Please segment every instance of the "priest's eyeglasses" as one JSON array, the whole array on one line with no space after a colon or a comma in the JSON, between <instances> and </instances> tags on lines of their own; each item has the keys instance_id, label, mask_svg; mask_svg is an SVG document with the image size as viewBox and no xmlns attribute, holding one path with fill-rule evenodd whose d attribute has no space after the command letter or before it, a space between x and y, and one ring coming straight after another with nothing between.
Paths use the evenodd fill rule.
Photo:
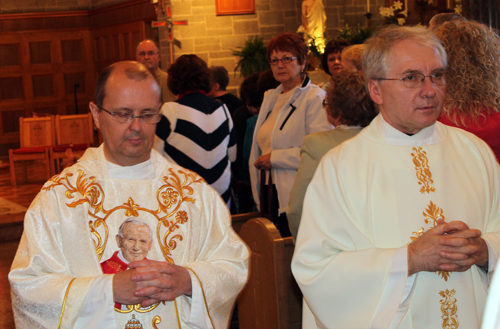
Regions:
<instances>
[{"instance_id":1,"label":"priest's eyeglasses","mask_svg":"<svg viewBox=\"0 0 500 329\"><path fill-rule=\"evenodd\" d=\"M278 64L280 60L283 64L287 64L290 63L294 60L298 58L296 57L289 57L287 56L280 59L276 58L269 60L270 65L278 65Z\"/></svg>"},{"instance_id":2,"label":"priest's eyeglasses","mask_svg":"<svg viewBox=\"0 0 500 329\"><path fill-rule=\"evenodd\" d=\"M446 84L446 80L444 72L440 71L437 71L428 76L427 76L422 73L408 73L403 77L398 79L380 78L374 78L374 80L398 80L402 81L404 86L407 88L417 88L421 87L424 83L426 77L430 78L432 83L437 86L442 86Z\"/></svg>"},{"instance_id":3,"label":"priest's eyeglasses","mask_svg":"<svg viewBox=\"0 0 500 329\"><path fill-rule=\"evenodd\" d=\"M152 124L158 123L160 120L160 112L148 112L140 115L134 116L131 112L125 111L121 111L111 112L107 110L100 106L97 107L110 114L115 121L121 123L128 123L132 122L134 118L139 118L143 123Z\"/></svg>"}]
</instances>

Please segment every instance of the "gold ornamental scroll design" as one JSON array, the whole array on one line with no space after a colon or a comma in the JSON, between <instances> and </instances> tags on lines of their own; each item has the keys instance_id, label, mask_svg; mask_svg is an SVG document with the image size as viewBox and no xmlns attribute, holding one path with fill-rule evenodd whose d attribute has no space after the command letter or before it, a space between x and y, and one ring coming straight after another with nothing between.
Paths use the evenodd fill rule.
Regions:
<instances>
[{"instance_id":1,"label":"gold ornamental scroll design","mask_svg":"<svg viewBox=\"0 0 500 329\"><path fill-rule=\"evenodd\" d=\"M425 224L429 224L431 225L427 230L422 227L418 231L412 232L412 236L409 238L413 241L415 241L423 234L428 230L436 226L437 226L439 220L445 221L445 217L443 213L443 210L431 201L430 203L424 211L423 213L424 219ZM446 281L447 281L450 276L452 272L446 271L438 271L435 273Z\"/></svg>"},{"instance_id":2,"label":"gold ornamental scroll design","mask_svg":"<svg viewBox=\"0 0 500 329\"><path fill-rule=\"evenodd\" d=\"M62 186L66 187L65 197L69 199L78 199L65 205L72 208L85 203L89 204L88 214L96 220L89 222L89 228L94 238L93 241L97 256L100 261L107 244L109 233L106 221L113 212L123 209L126 217L138 217L141 210L154 216L158 221L156 235L162 252L167 262L174 264L171 253L177 246L177 240L183 241L182 235L174 233L180 226L188 221L188 215L186 211L178 211L184 202L196 202L191 196L194 192L191 184L203 182L203 178L188 170L177 170L177 172L170 168L169 175L163 177L164 184L158 189L156 194L159 208L153 210L141 207L131 198L121 205L108 210L104 208L105 193L100 184L96 183L94 176L87 177L82 170L78 170L78 174L75 183L71 183L72 172L53 177L48 185L42 189L47 191L57 186ZM125 310L114 308L118 313L129 313L133 311L140 313L145 313L153 310L161 303L157 303L146 308L141 308L140 304L134 305L127 305ZM167 228L163 238L159 237L162 225ZM98 229L102 224L104 231L103 239ZM174 220L168 219L175 215Z\"/></svg>"},{"instance_id":3,"label":"gold ornamental scroll design","mask_svg":"<svg viewBox=\"0 0 500 329\"><path fill-rule=\"evenodd\" d=\"M161 317L157 316L155 316L152 321L152 325L154 329L158 329L158 328L157 324L161 323Z\"/></svg>"},{"instance_id":4,"label":"gold ornamental scroll design","mask_svg":"<svg viewBox=\"0 0 500 329\"><path fill-rule=\"evenodd\" d=\"M441 317L443 321L442 326L443 329L457 329L459 326L457 311L457 304L456 306L457 299L453 297L456 291L454 289L450 290L446 289L445 291L440 291L439 294L443 299L440 300L442 316Z\"/></svg>"},{"instance_id":5,"label":"gold ornamental scroll design","mask_svg":"<svg viewBox=\"0 0 500 329\"><path fill-rule=\"evenodd\" d=\"M158 208L154 210L144 208L136 204L132 198L121 205L108 210L104 208L105 194L100 184L96 183L94 175L87 177L82 170L78 170L78 175L74 183L69 179L73 176L72 172L53 177L44 190L48 190L61 185L66 188L65 195L67 199L77 199L65 205L74 208L84 203L89 203L88 215L95 219L89 222L89 228L94 237L93 241L97 256L100 261L107 244L109 232L106 221L111 214L120 209L124 210L127 217L138 217L140 210L152 214L158 221L156 234L163 254L167 262L174 263L170 252L177 247L177 240L182 241L182 236L174 233L180 226L188 221L187 212L178 210L184 202L196 202L191 196L193 192L192 184L203 182L202 178L194 173L187 170L180 169L175 171L170 167L168 175L163 177L163 184L157 191ZM159 235L162 226L167 228L163 238ZM104 238L97 229L102 225L104 230ZM175 216L172 220L168 218Z\"/></svg>"},{"instance_id":6,"label":"gold ornamental scroll design","mask_svg":"<svg viewBox=\"0 0 500 329\"><path fill-rule=\"evenodd\" d=\"M114 308L116 312L124 314L130 313L130 312L134 311L138 313L146 313L151 311L158 307L160 303L164 303L162 304L165 305L165 302L159 302L145 308L141 308L141 304L129 305L124 305L125 309Z\"/></svg>"},{"instance_id":7,"label":"gold ornamental scroll design","mask_svg":"<svg viewBox=\"0 0 500 329\"><path fill-rule=\"evenodd\" d=\"M169 168L170 175L163 177L164 184L157 190L157 198L159 207L155 214L165 213L163 217L155 216L158 218L157 231L157 238L163 255L167 262L174 263L170 252L175 249L177 245L177 240L182 242L183 238L180 234L174 234L178 227L188 221L188 215L186 211L178 211L181 205L185 202L189 202L193 203L196 201L191 196L194 191L191 185L194 183L199 183L203 182L203 178L192 172L184 169L180 169L176 172L171 168ZM162 225L167 229L162 239L160 233ZM173 220L168 219L175 214Z\"/></svg>"},{"instance_id":8,"label":"gold ornamental scroll design","mask_svg":"<svg viewBox=\"0 0 500 329\"><path fill-rule=\"evenodd\" d=\"M74 199L79 196L78 200L66 204L69 208L74 208L84 203L88 203L89 207L88 214L96 220L88 222L90 231L93 236L93 243L99 260L101 260L106 245L108 240L109 232L104 218L98 216L97 214L102 213L105 215L111 213L103 208L103 203L105 198L105 194L100 184L96 183L94 175L87 177L82 170L78 170L78 175L74 183L71 182L69 178L73 177L73 173L67 173L55 176L49 181L50 183L41 189L48 191L53 188L59 186L63 186L66 188L65 197L69 199ZM97 229L101 226L103 224L104 234L104 240L101 236Z\"/></svg>"},{"instance_id":9,"label":"gold ornamental scroll design","mask_svg":"<svg viewBox=\"0 0 500 329\"><path fill-rule=\"evenodd\" d=\"M422 194L426 192L429 193L435 191L435 188L431 185L433 182L432 178L432 174L429 168L428 163L428 159L426 155L426 152L422 150L422 147L414 147L411 149L415 152L410 154L413 158L413 162L415 166L417 179L418 179L418 184L422 186L420 190Z\"/></svg>"}]
</instances>

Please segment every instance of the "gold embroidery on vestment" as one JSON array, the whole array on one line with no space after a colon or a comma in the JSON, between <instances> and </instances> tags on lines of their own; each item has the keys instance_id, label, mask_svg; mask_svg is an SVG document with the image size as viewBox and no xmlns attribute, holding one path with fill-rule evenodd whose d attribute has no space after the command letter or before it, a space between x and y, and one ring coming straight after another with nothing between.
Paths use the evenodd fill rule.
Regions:
<instances>
[{"instance_id":1,"label":"gold embroidery on vestment","mask_svg":"<svg viewBox=\"0 0 500 329\"><path fill-rule=\"evenodd\" d=\"M443 210L435 205L431 200L430 203L423 213L425 219L424 220L426 224L431 224L434 228L437 224L438 220L443 219L441 220L445 221L445 217L443 214ZM428 220L432 219L432 223Z\"/></svg>"},{"instance_id":2,"label":"gold embroidery on vestment","mask_svg":"<svg viewBox=\"0 0 500 329\"><path fill-rule=\"evenodd\" d=\"M421 235L425 233L425 229L422 227L420 227L422 228L417 231L411 233L415 236L411 236L410 238L412 241L416 241Z\"/></svg>"},{"instance_id":3,"label":"gold embroidery on vestment","mask_svg":"<svg viewBox=\"0 0 500 329\"><path fill-rule=\"evenodd\" d=\"M188 221L188 215L186 211L178 211L184 202L194 203L195 199L190 197L194 192L191 184L203 182L203 178L192 172L187 170L180 169L175 172L171 167L168 175L163 177L163 184L157 191L156 195L159 207L155 210L144 208L134 202L133 198L129 198L125 203L108 210L104 208L105 193L100 184L95 182L95 176L86 176L83 170L78 170L78 176L74 185L69 179L73 174L67 173L55 176L50 180L50 184L42 189L48 191L57 186L62 186L66 188L65 195L66 199L77 199L72 202L65 204L72 209L84 203L89 204L88 215L93 219L88 223L96 253L100 262L110 236L106 222L107 218L116 211L124 209L126 217L139 217L139 211L146 212L154 216L158 221L156 235L162 254L167 262L174 264L171 252L177 247L177 240L182 242L183 236L179 234L173 234L180 226ZM147 308L141 308L140 304L134 305L126 305L127 310L115 309L118 313L129 313L133 311L140 313L150 312L161 303L157 303ZM162 239L160 231L162 226L167 228ZM104 232L104 239L98 229L102 224ZM178 317L177 303L175 302L176 311ZM179 328L180 323L178 318Z\"/></svg>"},{"instance_id":4,"label":"gold embroidery on vestment","mask_svg":"<svg viewBox=\"0 0 500 329\"><path fill-rule=\"evenodd\" d=\"M131 305L123 305L127 307L126 308L125 310L119 309L115 307L115 311L119 313L125 313L123 314L129 313L133 311L135 311L139 313L146 313L151 311L155 309L161 303L163 303L164 306L166 302L162 301L145 308L141 308L141 304Z\"/></svg>"},{"instance_id":5,"label":"gold embroidery on vestment","mask_svg":"<svg viewBox=\"0 0 500 329\"><path fill-rule=\"evenodd\" d=\"M164 184L158 189L156 194L159 207L155 210L144 208L136 204L131 197L126 202L107 211L103 206L105 194L100 184L95 183L95 176L87 177L82 170L78 170L78 176L74 186L68 179L73 173L67 173L63 175L55 176L50 180L51 184L42 189L47 190L61 185L66 188L65 196L69 199L79 198L75 201L67 204L68 207L74 208L84 203L89 203L88 215L96 220L89 222L89 228L94 238L93 241L97 256L100 261L107 244L109 234L106 219L115 211L123 209L127 217L133 216L138 217L138 211L144 211L154 216L158 221L156 235L162 252L167 262L174 263L170 253L178 246L176 240L182 241L183 237L179 234L175 235L171 234L189 219L186 211L178 211L183 202L195 203L194 199L189 196L193 194L192 184L204 181L201 177L190 171L180 169L176 172L170 167L168 175L163 177ZM162 225L168 229L162 239L160 235ZM104 231L104 238L97 230L102 224ZM174 216L173 220L168 219Z\"/></svg>"},{"instance_id":6,"label":"gold embroidery on vestment","mask_svg":"<svg viewBox=\"0 0 500 329\"><path fill-rule=\"evenodd\" d=\"M213 324L212 318L210 315L209 309L208 308L208 304L203 286L202 282L195 271L192 269L188 267L185 268L187 269L193 273L196 277L201 286L203 298L207 313L213 328L215 328L215 326Z\"/></svg>"},{"instance_id":7,"label":"gold embroidery on vestment","mask_svg":"<svg viewBox=\"0 0 500 329\"><path fill-rule=\"evenodd\" d=\"M158 329L157 324L161 323L161 317L157 316L155 316L152 321L152 325L154 329Z\"/></svg>"},{"instance_id":8,"label":"gold embroidery on vestment","mask_svg":"<svg viewBox=\"0 0 500 329\"><path fill-rule=\"evenodd\" d=\"M58 325L58 329L62 328L61 327L63 317L67 300L67 298L69 294L70 288L76 278L73 278L69 283L67 288L65 294L63 302L61 311Z\"/></svg>"},{"instance_id":9,"label":"gold embroidery on vestment","mask_svg":"<svg viewBox=\"0 0 500 329\"><path fill-rule=\"evenodd\" d=\"M135 315L132 315L132 319L129 320L126 325L124 329L142 329L143 327L139 320L135 319Z\"/></svg>"},{"instance_id":10,"label":"gold embroidery on vestment","mask_svg":"<svg viewBox=\"0 0 500 329\"><path fill-rule=\"evenodd\" d=\"M427 156L425 151L422 151L422 147L417 147L419 148L414 147L413 150L416 153L410 153L413 157L413 162L415 166L416 171L416 175L418 179L418 184L422 186L420 190L421 194L427 192L427 193L434 192L435 188L431 185L433 182L432 178L432 174L429 169Z\"/></svg>"},{"instance_id":11,"label":"gold embroidery on vestment","mask_svg":"<svg viewBox=\"0 0 500 329\"><path fill-rule=\"evenodd\" d=\"M442 326L443 329L457 329L459 326L457 311L456 298L452 298L456 292L454 289L450 290L446 289L445 291L440 291L439 294L443 299L440 300L442 316L440 317L443 319Z\"/></svg>"},{"instance_id":12,"label":"gold embroidery on vestment","mask_svg":"<svg viewBox=\"0 0 500 329\"><path fill-rule=\"evenodd\" d=\"M431 201L423 213L424 219L424 223L432 225L427 230L422 227L418 230L414 232L412 232L412 236L410 237L411 241L410 243L416 240L427 231L433 227L437 226L439 220L441 219L445 222L445 217L443 214L443 210L437 206ZM447 281L450 276L452 272L446 271L436 271L436 274L441 277L446 281Z\"/></svg>"}]
</instances>

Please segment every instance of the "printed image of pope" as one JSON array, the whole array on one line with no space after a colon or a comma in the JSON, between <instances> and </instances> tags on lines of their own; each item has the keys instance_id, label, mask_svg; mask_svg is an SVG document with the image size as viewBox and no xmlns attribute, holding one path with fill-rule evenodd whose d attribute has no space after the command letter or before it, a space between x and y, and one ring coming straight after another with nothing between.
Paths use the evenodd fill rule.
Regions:
<instances>
[{"instance_id":1,"label":"printed image of pope","mask_svg":"<svg viewBox=\"0 0 500 329\"><path fill-rule=\"evenodd\" d=\"M118 234L116 236L116 241L119 249L107 260L101 263L103 274L115 274L127 270L129 262L138 261L145 259L152 246L153 237L151 229L147 223L135 218L128 218L120 225ZM121 304L116 303L115 308L121 309Z\"/></svg>"}]
</instances>

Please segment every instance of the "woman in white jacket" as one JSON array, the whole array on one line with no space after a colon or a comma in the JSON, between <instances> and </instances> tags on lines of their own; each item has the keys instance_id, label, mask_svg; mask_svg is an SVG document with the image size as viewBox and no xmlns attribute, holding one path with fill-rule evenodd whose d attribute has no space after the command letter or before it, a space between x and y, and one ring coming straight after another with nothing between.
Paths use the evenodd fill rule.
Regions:
<instances>
[{"instance_id":1,"label":"woman in white jacket","mask_svg":"<svg viewBox=\"0 0 500 329\"><path fill-rule=\"evenodd\" d=\"M259 170L264 169L272 175L273 200L272 219L283 237L291 235L289 230L285 212L288 202L290 193L300 161L300 151L303 138L312 133L328 130L332 128L327 119L326 113L323 109L322 104L325 94L323 90L311 83L309 78L306 74L307 60L307 46L304 42L302 37L294 33L283 33L272 39L269 43L267 49L267 54L275 79L281 83L276 89L266 92L261 108L255 129L249 163L252 188L254 199L259 209L267 209L267 204L260 205L259 199L260 185ZM269 196L265 195L263 199L267 202Z\"/></svg>"}]
</instances>

